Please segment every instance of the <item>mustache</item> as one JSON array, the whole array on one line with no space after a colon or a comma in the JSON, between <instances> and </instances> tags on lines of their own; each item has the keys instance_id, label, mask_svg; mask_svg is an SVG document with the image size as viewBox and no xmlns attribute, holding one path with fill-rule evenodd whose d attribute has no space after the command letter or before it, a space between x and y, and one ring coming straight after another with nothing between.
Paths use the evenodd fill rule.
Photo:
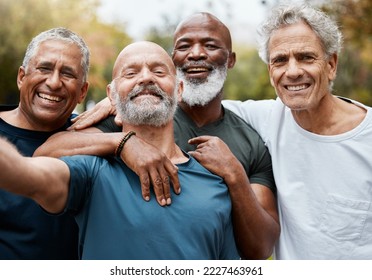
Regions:
<instances>
[{"instance_id":1,"label":"mustache","mask_svg":"<svg viewBox=\"0 0 372 280\"><path fill-rule=\"evenodd\" d=\"M164 99L165 98L167 97L166 93L159 87L156 85L136 85L133 89L128 95L127 99L132 99L142 94L150 94L155 95Z\"/></svg>"}]
</instances>

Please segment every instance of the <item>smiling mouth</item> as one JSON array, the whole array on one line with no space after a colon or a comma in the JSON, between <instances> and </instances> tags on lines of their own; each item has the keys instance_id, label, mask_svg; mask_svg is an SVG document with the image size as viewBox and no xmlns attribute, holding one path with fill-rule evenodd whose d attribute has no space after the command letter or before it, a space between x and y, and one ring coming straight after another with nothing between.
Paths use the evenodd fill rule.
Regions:
<instances>
[{"instance_id":1,"label":"smiling mouth","mask_svg":"<svg viewBox=\"0 0 372 280\"><path fill-rule=\"evenodd\" d=\"M285 86L286 89L290 91L298 91L303 90L309 87L309 85L307 84L304 84L300 85L295 85Z\"/></svg>"},{"instance_id":2,"label":"smiling mouth","mask_svg":"<svg viewBox=\"0 0 372 280\"><path fill-rule=\"evenodd\" d=\"M160 98L161 98L163 97L159 94L155 92L148 91L144 91L130 97L131 100L136 98L137 97L144 96L148 95L146 96L154 96Z\"/></svg>"},{"instance_id":3,"label":"smiling mouth","mask_svg":"<svg viewBox=\"0 0 372 280\"><path fill-rule=\"evenodd\" d=\"M37 96L45 100L47 100L53 102L58 102L62 101L62 98L57 96L54 96L42 93L38 93L37 95L39 95Z\"/></svg>"},{"instance_id":4,"label":"smiling mouth","mask_svg":"<svg viewBox=\"0 0 372 280\"><path fill-rule=\"evenodd\" d=\"M195 73L208 72L209 70L208 68L202 67L192 67L194 68L189 68L185 71L188 73L192 73L190 74Z\"/></svg>"}]
</instances>

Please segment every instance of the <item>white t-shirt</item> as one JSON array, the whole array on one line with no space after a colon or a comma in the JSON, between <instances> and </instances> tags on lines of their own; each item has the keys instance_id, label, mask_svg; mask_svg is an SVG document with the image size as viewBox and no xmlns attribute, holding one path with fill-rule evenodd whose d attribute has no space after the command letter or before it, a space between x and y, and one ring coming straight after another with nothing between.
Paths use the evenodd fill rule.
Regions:
<instances>
[{"instance_id":1,"label":"white t-shirt","mask_svg":"<svg viewBox=\"0 0 372 280\"><path fill-rule=\"evenodd\" d=\"M255 128L261 136L271 153L274 173L278 194L278 207L281 226L281 234L275 249L275 259L372 259L372 112L372 108L363 105L355 101L351 102L366 109L368 113L362 123L352 130L335 136L324 136L315 134L302 129L295 121L290 110L277 98L276 100L248 101L223 101L223 105L240 116Z\"/></svg>"}]
</instances>

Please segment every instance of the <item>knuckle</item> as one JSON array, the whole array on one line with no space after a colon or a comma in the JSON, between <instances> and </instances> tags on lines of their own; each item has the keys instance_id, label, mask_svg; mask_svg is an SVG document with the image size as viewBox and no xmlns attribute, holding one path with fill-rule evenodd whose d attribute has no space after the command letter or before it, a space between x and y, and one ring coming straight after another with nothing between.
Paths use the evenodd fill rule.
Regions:
<instances>
[{"instance_id":1,"label":"knuckle","mask_svg":"<svg viewBox=\"0 0 372 280\"><path fill-rule=\"evenodd\" d=\"M160 186L161 186L163 182L161 178L157 176L154 180L154 182L153 182L155 186L159 187Z\"/></svg>"},{"instance_id":2,"label":"knuckle","mask_svg":"<svg viewBox=\"0 0 372 280\"><path fill-rule=\"evenodd\" d=\"M162 180L163 184L169 185L169 177L168 176L164 176Z\"/></svg>"}]
</instances>

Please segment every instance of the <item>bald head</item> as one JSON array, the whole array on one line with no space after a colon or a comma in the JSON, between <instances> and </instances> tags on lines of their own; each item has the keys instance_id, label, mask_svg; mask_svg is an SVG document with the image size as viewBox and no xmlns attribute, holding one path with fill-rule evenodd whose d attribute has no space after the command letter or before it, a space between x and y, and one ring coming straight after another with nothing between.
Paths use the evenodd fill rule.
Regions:
<instances>
[{"instance_id":1,"label":"bald head","mask_svg":"<svg viewBox=\"0 0 372 280\"><path fill-rule=\"evenodd\" d=\"M176 75L176 71L172 60L169 55L162 47L155 43L147 41L139 41L131 44L127 46L122 50L118 56L113 68L112 78L114 79L120 75L123 69L123 68L127 66L129 62L134 63L152 63L162 65L168 69L171 74Z\"/></svg>"},{"instance_id":2,"label":"bald head","mask_svg":"<svg viewBox=\"0 0 372 280\"><path fill-rule=\"evenodd\" d=\"M147 126L156 127L167 126L171 124L177 104L177 96L182 90L181 83L177 80L175 67L168 53L162 47L152 42L142 41L131 44L124 48L118 56L113 69L113 79L111 83L107 88L107 93L113 105L115 105L119 116L122 118L123 124L135 126Z\"/></svg>"},{"instance_id":3,"label":"bald head","mask_svg":"<svg viewBox=\"0 0 372 280\"><path fill-rule=\"evenodd\" d=\"M197 31L203 30L210 33L218 34L221 40L225 44L226 48L230 51L232 50L232 44L231 35L229 30L225 24L221 22L218 18L213 15L209 13L204 12L200 12L192 15L186 18L180 22L175 31L173 39L174 39L174 46L178 40L186 33Z\"/></svg>"}]
</instances>

